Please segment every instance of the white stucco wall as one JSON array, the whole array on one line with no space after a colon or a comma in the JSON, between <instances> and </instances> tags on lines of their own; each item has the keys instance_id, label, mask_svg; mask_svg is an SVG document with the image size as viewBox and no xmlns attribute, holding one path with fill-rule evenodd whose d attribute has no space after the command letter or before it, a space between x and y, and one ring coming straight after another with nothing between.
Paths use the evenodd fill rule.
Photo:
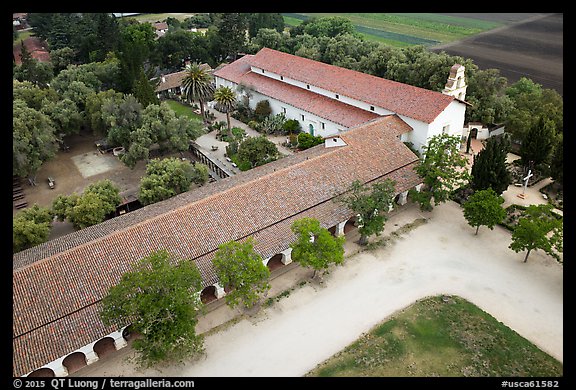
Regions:
<instances>
[{"instance_id":1,"label":"white stucco wall","mask_svg":"<svg viewBox=\"0 0 576 390\"><path fill-rule=\"evenodd\" d=\"M442 133L444 128L448 125L448 134L454 136L462 137L464 122L465 104L454 100L446 108L433 122L429 124L404 116L399 116L415 130L401 137L401 141L408 141L413 143L415 148L423 153L423 146L427 144L427 140L431 137Z\"/></svg>"},{"instance_id":2,"label":"white stucco wall","mask_svg":"<svg viewBox=\"0 0 576 390\"><path fill-rule=\"evenodd\" d=\"M429 124L403 115L399 115L404 121L414 129L411 133L401 135L401 141L406 142L412 142L415 148L422 152L422 147L427 144L427 139L435 135L442 133L444 128L448 125L448 134L462 137L464 122L465 104L454 99L433 122ZM309 132L309 124L314 125L314 134L324 137L336 135L348 128L343 126L267 96L255 92L250 100L250 107L254 109L259 101L268 99L273 114L284 112L288 119L296 119L301 123L302 131ZM328 97L335 98L335 93L323 89L281 76L269 71L262 72L261 68L252 67L252 71L323 95ZM394 114L393 112L376 106L373 111L369 104L345 96L339 95L338 101L382 115ZM230 87L236 92L237 84L216 77L216 87L222 85ZM324 130L320 124L324 122ZM300 116L304 114L304 121Z\"/></svg>"},{"instance_id":3,"label":"white stucco wall","mask_svg":"<svg viewBox=\"0 0 576 390\"><path fill-rule=\"evenodd\" d=\"M249 101L250 108L255 109L258 102L265 100L269 101L271 110L273 115L284 113L287 119L294 119L300 121L302 132L310 133L309 126L313 126L315 136L327 137L332 135L336 135L347 129L347 127L331 121L311 113L275 99L269 96L261 94L257 92L252 92L252 96ZM236 92L237 84L217 77L215 79L216 87L223 86L229 87ZM239 100L241 97L237 92ZM301 118L303 114L304 119Z\"/></svg>"}]
</instances>

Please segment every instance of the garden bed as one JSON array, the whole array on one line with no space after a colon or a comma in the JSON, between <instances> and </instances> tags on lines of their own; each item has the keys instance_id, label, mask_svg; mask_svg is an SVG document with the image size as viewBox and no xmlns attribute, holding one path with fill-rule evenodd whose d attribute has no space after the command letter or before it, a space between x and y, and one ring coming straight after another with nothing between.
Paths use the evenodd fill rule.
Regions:
<instances>
[{"instance_id":1,"label":"garden bed","mask_svg":"<svg viewBox=\"0 0 576 390\"><path fill-rule=\"evenodd\" d=\"M563 211L563 185L553 182L541 188L540 191L542 194L546 195L548 202L558 209Z\"/></svg>"}]
</instances>

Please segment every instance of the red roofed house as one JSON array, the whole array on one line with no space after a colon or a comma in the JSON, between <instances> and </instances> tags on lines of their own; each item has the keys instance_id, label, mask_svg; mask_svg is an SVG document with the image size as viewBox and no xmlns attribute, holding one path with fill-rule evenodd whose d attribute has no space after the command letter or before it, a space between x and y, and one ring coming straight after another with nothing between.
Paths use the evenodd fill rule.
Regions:
<instances>
[{"instance_id":1,"label":"red roofed house","mask_svg":"<svg viewBox=\"0 0 576 390\"><path fill-rule=\"evenodd\" d=\"M183 92L182 86L182 82L188 72L186 69L181 71L160 76L160 79L158 85L155 90L158 98L164 97L165 98L173 98L176 96L181 96ZM202 63L204 64L200 64L200 68L204 69L211 74L212 68L206 63Z\"/></svg>"},{"instance_id":2,"label":"red roofed house","mask_svg":"<svg viewBox=\"0 0 576 390\"><path fill-rule=\"evenodd\" d=\"M274 50L264 47L256 55L247 55L214 72L216 87L227 86L235 90L239 84L251 89L250 107L254 108L260 100L269 100L273 114L284 113L288 119L297 119L308 133L324 137L336 135L350 128L382 115L396 114L414 129L402 136L402 141L411 142L420 151L430 137L443 132L462 137L465 109L465 85L463 77L464 66L456 65L452 68L444 93L424 89ZM460 78L452 82L451 77L456 77L456 69Z\"/></svg>"},{"instance_id":3,"label":"red roofed house","mask_svg":"<svg viewBox=\"0 0 576 390\"><path fill-rule=\"evenodd\" d=\"M40 62L50 62L50 55L46 47L46 44L40 38L36 37L29 37L23 40L24 45L30 54L32 58L37 60ZM13 46L13 57L16 65L21 65L21 53L22 47L20 43Z\"/></svg>"},{"instance_id":4,"label":"red roofed house","mask_svg":"<svg viewBox=\"0 0 576 390\"><path fill-rule=\"evenodd\" d=\"M354 179L366 184L389 179L394 181L399 204L405 203L407 191L420 185L421 179L415 171L419 158L398 138L414 130L396 114L373 119L309 149L242 173L184 193L22 251L13 255L13 376L66 376L112 352L127 345L126 325L119 329L103 325L99 317L100 302L107 293L136 262L157 250L166 249L177 259L192 261L200 271L203 281L201 297L204 302L223 298L226 293L216 274L212 260L219 245L231 240L242 241L252 236L256 243L255 248L271 271L291 262L291 243L296 239L290 227L294 221L304 217L314 218L335 234L342 235L356 215L336 198L346 192Z\"/></svg>"}]
</instances>

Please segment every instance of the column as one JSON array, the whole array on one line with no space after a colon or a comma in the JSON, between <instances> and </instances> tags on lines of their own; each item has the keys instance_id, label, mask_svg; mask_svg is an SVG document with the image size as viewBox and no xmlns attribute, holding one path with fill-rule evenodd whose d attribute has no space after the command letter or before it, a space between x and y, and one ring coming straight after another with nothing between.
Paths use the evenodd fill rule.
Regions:
<instances>
[{"instance_id":1,"label":"column","mask_svg":"<svg viewBox=\"0 0 576 390\"><path fill-rule=\"evenodd\" d=\"M217 282L214 286L216 287L215 296L216 294L217 299L219 299L225 296L226 294L224 288L218 283Z\"/></svg>"},{"instance_id":2,"label":"column","mask_svg":"<svg viewBox=\"0 0 576 390\"><path fill-rule=\"evenodd\" d=\"M86 359L87 365L91 364L99 360L99 358L95 351L93 349L90 351L85 352Z\"/></svg>"},{"instance_id":3,"label":"column","mask_svg":"<svg viewBox=\"0 0 576 390\"><path fill-rule=\"evenodd\" d=\"M96 342L94 342L81 348L75 351L76 352L78 351L83 353L85 356L87 365L91 364L95 362L100 359L99 358L98 356L95 352L93 348Z\"/></svg>"},{"instance_id":4,"label":"column","mask_svg":"<svg viewBox=\"0 0 576 390\"><path fill-rule=\"evenodd\" d=\"M126 327L125 327L120 330L121 331L111 333L110 336L114 339L114 343L116 350L118 350L127 346L127 342L125 338L123 336L123 332Z\"/></svg>"},{"instance_id":5,"label":"column","mask_svg":"<svg viewBox=\"0 0 576 390\"><path fill-rule=\"evenodd\" d=\"M420 184L419 183L416 187L415 185L415 190L418 192L420 192L421 188L423 185L423 183Z\"/></svg>"},{"instance_id":6,"label":"column","mask_svg":"<svg viewBox=\"0 0 576 390\"><path fill-rule=\"evenodd\" d=\"M342 236L346 233L344 233L344 228L347 221L345 221L338 223L336 226L336 230L335 234L337 237Z\"/></svg>"},{"instance_id":7,"label":"column","mask_svg":"<svg viewBox=\"0 0 576 390\"><path fill-rule=\"evenodd\" d=\"M281 252L282 256L283 254L281 261L284 265L290 264L292 261L291 256L292 248L289 248Z\"/></svg>"},{"instance_id":8,"label":"column","mask_svg":"<svg viewBox=\"0 0 576 390\"><path fill-rule=\"evenodd\" d=\"M408 191L405 191L400 194L399 193L399 198L397 202L398 204L403 205L407 203L407 199Z\"/></svg>"}]
</instances>

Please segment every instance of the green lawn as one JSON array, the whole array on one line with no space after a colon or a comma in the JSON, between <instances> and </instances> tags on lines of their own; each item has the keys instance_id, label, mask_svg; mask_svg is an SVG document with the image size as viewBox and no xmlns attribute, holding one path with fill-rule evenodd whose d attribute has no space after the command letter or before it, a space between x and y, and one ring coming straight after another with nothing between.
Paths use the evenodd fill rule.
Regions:
<instances>
[{"instance_id":1,"label":"green lawn","mask_svg":"<svg viewBox=\"0 0 576 390\"><path fill-rule=\"evenodd\" d=\"M191 119L195 119L201 121L201 116L195 113L191 107L174 100L167 100L165 101L176 114L178 116L186 116L190 118Z\"/></svg>"},{"instance_id":2,"label":"green lawn","mask_svg":"<svg viewBox=\"0 0 576 390\"><path fill-rule=\"evenodd\" d=\"M291 26L296 25L311 17L340 16L347 18L355 25L356 31L367 39L385 43L395 46L403 47L413 45L423 45L430 46L454 41L503 25L499 23L471 18L459 17L429 13L307 13L303 14L287 13L283 15L286 24Z\"/></svg>"},{"instance_id":3,"label":"green lawn","mask_svg":"<svg viewBox=\"0 0 576 390\"><path fill-rule=\"evenodd\" d=\"M455 296L447 297L446 301L440 296L420 300L374 328L368 333L331 358L319 365L305 376L340 377L430 377L434 376L447 377L489 377L500 376L523 377L555 377L563 375L563 365L490 315L464 299Z\"/></svg>"}]
</instances>

